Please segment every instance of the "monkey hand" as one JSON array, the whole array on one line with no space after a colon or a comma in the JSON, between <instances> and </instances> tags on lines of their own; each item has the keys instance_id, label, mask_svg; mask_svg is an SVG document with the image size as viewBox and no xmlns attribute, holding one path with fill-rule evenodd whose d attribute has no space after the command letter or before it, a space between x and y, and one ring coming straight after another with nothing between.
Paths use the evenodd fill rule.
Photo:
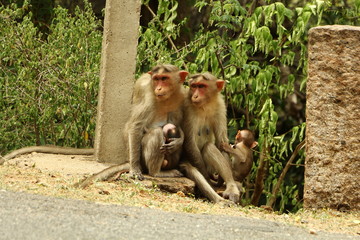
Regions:
<instances>
[{"instance_id":1,"label":"monkey hand","mask_svg":"<svg viewBox=\"0 0 360 240\"><path fill-rule=\"evenodd\" d=\"M180 148L182 146L183 140L182 138L170 138L168 143L164 143L160 148L160 152L164 154L170 154L174 152Z\"/></svg>"},{"instance_id":2,"label":"monkey hand","mask_svg":"<svg viewBox=\"0 0 360 240\"><path fill-rule=\"evenodd\" d=\"M231 153L233 152L233 148L232 147L229 143L223 142L222 142L220 147L222 147L220 148L226 152Z\"/></svg>"},{"instance_id":3,"label":"monkey hand","mask_svg":"<svg viewBox=\"0 0 360 240\"><path fill-rule=\"evenodd\" d=\"M144 177L141 171L142 170L130 170L129 174L131 178L136 179L141 181L144 180Z\"/></svg>"}]
</instances>

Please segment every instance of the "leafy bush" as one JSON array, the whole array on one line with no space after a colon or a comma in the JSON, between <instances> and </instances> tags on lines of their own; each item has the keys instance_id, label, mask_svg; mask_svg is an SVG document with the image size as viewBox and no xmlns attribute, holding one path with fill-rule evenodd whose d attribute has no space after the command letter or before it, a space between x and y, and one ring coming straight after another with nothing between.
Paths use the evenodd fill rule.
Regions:
<instances>
[{"instance_id":1,"label":"leafy bush","mask_svg":"<svg viewBox=\"0 0 360 240\"><path fill-rule=\"evenodd\" d=\"M5 7L0 7L0 45L2 50L0 54L0 115L0 155L6 151L25 146L45 144L63 145L78 147L92 146L93 142L96 114L102 33L96 29L102 26L100 21L96 20L89 5L82 12L78 7L73 17L69 15L66 9L60 8L54 9L54 16L47 35L42 34L34 25L32 21L31 5L27 2L19 9L15 4Z\"/></svg>"}]
</instances>

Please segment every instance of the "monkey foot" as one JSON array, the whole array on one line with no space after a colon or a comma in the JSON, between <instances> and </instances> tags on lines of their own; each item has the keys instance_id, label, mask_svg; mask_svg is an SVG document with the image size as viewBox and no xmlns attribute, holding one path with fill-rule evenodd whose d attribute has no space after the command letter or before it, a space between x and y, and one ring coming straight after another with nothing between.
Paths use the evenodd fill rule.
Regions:
<instances>
[{"instance_id":1,"label":"monkey foot","mask_svg":"<svg viewBox=\"0 0 360 240\"><path fill-rule=\"evenodd\" d=\"M226 199L228 199L235 203L239 203L240 199L240 192L236 184L229 184L226 188L222 195Z\"/></svg>"},{"instance_id":2,"label":"monkey foot","mask_svg":"<svg viewBox=\"0 0 360 240\"><path fill-rule=\"evenodd\" d=\"M131 178L142 181L143 179L144 181L144 177L142 173L140 172L134 171L130 171L129 174Z\"/></svg>"},{"instance_id":3,"label":"monkey foot","mask_svg":"<svg viewBox=\"0 0 360 240\"><path fill-rule=\"evenodd\" d=\"M221 205L219 206L226 208L224 207L229 207L236 206L236 203L227 199L222 199L222 200L216 203L217 204Z\"/></svg>"}]
</instances>

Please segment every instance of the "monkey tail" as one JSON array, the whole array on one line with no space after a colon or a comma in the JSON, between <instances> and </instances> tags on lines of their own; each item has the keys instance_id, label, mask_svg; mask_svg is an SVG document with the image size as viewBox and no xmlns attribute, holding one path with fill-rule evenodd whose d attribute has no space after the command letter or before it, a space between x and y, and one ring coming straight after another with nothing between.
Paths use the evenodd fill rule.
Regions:
<instances>
[{"instance_id":1,"label":"monkey tail","mask_svg":"<svg viewBox=\"0 0 360 240\"><path fill-rule=\"evenodd\" d=\"M0 165L1 165L6 161L11 159L19 155L26 154L33 152L46 153L60 154L67 155L93 155L94 153L94 148L84 149L70 148L66 147L52 146L29 146L31 147L26 147L15 150L8 154L0 158Z\"/></svg>"},{"instance_id":2,"label":"monkey tail","mask_svg":"<svg viewBox=\"0 0 360 240\"><path fill-rule=\"evenodd\" d=\"M129 172L130 166L130 164L129 163L126 163L122 164L109 167L97 173L96 173L80 182L75 184L74 186L77 187L81 188L85 188L91 184L95 181L101 181L108 180L108 179L116 174L120 173L121 174L127 172Z\"/></svg>"}]
</instances>

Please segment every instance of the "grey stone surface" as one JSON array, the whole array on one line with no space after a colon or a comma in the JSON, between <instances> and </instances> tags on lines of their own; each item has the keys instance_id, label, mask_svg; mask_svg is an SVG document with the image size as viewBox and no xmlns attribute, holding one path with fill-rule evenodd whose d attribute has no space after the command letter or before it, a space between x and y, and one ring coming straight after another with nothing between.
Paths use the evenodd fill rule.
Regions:
<instances>
[{"instance_id":1,"label":"grey stone surface","mask_svg":"<svg viewBox=\"0 0 360 240\"><path fill-rule=\"evenodd\" d=\"M334 25L312 28L309 33L309 65L307 87L307 103L306 116L307 120L306 141L306 162L305 175L304 206L308 208L320 208L327 207L344 210L360 210L360 78L360 27Z\"/></svg>"},{"instance_id":2,"label":"grey stone surface","mask_svg":"<svg viewBox=\"0 0 360 240\"><path fill-rule=\"evenodd\" d=\"M228 239L242 239L246 240L253 239L280 240L306 240L310 239L323 240L354 239L360 239L359 236L331 233L319 231L312 235L309 230L302 228L275 222L250 218L220 215L194 214L167 212L154 209L131 207L109 204L97 204L84 201L62 199L35 195L24 193L17 193L0 190L0 239L5 240L28 239L26 240L59 239L147 239L169 239L173 240L194 239Z\"/></svg>"},{"instance_id":3,"label":"grey stone surface","mask_svg":"<svg viewBox=\"0 0 360 240\"><path fill-rule=\"evenodd\" d=\"M136 56L139 26L140 8L141 5L140 0L133 0L129 1L123 0L108 0L106 3L102 49L102 54L100 76L100 82L99 99L97 120L95 142L95 157L97 161L111 163L121 163L125 162L127 158L124 144L123 133L124 126L129 116L132 90L135 76Z\"/></svg>"}]
</instances>

